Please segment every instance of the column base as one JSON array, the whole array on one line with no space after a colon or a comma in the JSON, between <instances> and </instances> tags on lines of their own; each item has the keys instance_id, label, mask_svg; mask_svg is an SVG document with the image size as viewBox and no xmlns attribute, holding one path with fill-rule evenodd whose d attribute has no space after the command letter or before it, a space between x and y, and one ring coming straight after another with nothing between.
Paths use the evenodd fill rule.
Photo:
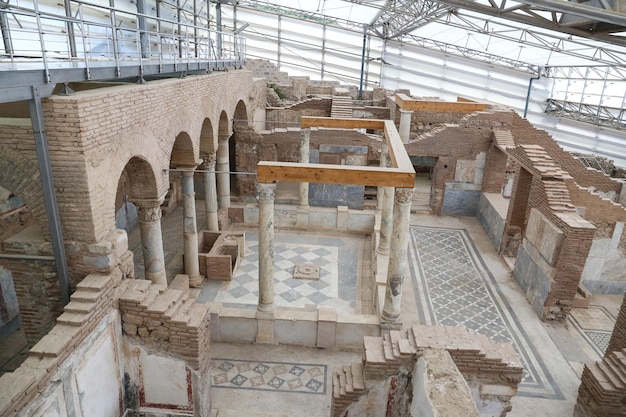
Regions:
<instances>
[{"instance_id":1,"label":"column base","mask_svg":"<svg viewBox=\"0 0 626 417\"><path fill-rule=\"evenodd\" d=\"M150 281L154 284L164 286L162 287L167 288L168 284L167 283L167 278L164 271L157 272L153 272L145 271L145 279Z\"/></svg>"},{"instance_id":2,"label":"column base","mask_svg":"<svg viewBox=\"0 0 626 417\"><path fill-rule=\"evenodd\" d=\"M399 317L394 320L385 319L382 314L380 320L380 325L381 329L388 330L401 330L403 324L399 319Z\"/></svg>"},{"instance_id":3,"label":"column base","mask_svg":"<svg viewBox=\"0 0 626 417\"><path fill-rule=\"evenodd\" d=\"M257 334L255 339L256 343L267 344L276 344L275 333L275 317L273 309L270 311L264 311L258 310L256 315L257 323Z\"/></svg>"},{"instance_id":4,"label":"column base","mask_svg":"<svg viewBox=\"0 0 626 417\"><path fill-rule=\"evenodd\" d=\"M202 275L198 275L193 277L191 275L189 278L189 286L193 288L198 288L202 287L205 277Z\"/></svg>"},{"instance_id":5,"label":"column base","mask_svg":"<svg viewBox=\"0 0 626 417\"><path fill-rule=\"evenodd\" d=\"M381 255L385 255L388 256L390 252L390 248L380 248L380 246L376 248L376 253Z\"/></svg>"}]
</instances>

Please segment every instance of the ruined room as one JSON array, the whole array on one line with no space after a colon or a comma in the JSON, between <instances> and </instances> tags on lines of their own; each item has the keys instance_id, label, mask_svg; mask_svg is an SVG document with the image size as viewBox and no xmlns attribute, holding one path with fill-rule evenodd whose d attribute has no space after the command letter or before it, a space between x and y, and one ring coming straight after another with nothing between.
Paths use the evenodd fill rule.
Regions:
<instances>
[{"instance_id":1,"label":"ruined room","mask_svg":"<svg viewBox=\"0 0 626 417\"><path fill-rule=\"evenodd\" d=\"M626 15L622 1L577 3L563 0L502 2L325 0L319 2L200 0L81 1L0 1L0 293L0 415L45 417L276 416L554 416L605 417L622 415L626 398L626 161L624 124Z\"/></svg>"}]
</instances>

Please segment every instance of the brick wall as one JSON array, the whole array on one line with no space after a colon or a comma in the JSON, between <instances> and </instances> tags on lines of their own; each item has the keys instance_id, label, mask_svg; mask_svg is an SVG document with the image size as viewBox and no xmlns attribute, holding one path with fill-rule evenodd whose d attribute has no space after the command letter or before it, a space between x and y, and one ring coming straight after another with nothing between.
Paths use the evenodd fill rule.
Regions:
<instances>
[{"instance_id":1,"label":"brick wall","mask_svg":"<svg viewBox=\"0 0 626 417\"><path fill-rule=\"evenodd\" d=\"M618 351L626 349L626 295L622 302L622 303L613 331L605 356L606 357L612 352ZM626 366L626 362L624 365Z\"/></svg>"},{"instance_id":2,"label":"brick wall","mask_svg":"<svg viewBox=\"0 0 626 417\"><path fill-rule=\"evenodd\" d=\"M214 131L212 148L216 150L220 115L224 111L228 119L232 119L238 102L248 103L253 75L247 71L232 72L157 81L141 85L127 85L80 92L70 96L54 96L44 102L44 111L51 149L51 159L57 187L60 212L69 239L96 242L114 227L115 197L119 178L128 161L135 156L150 165L157 188L144 186L144 195L134 197L155 197L164 195L170 185L161 170L169 167L169 160L175 138L183 131L192 139L194 156L199 157L199 145L202 126L206 118L211 120Z\"/></svg>"},{"instance_id":3,"label":"brick wall","mask_svg":"<svg viewBox=\"0 0 626 417\"><path fill-rule=\"evenodd\" d=\"M546 151L562 169L568 172L575 180L580 185L586 187L594 187L598 190L607 193L612 192L619 195L621 188L621 183L598 171L586 168L579 159L572 157L571 154L563 150L550 136L547 132L534 128L529 122L515 113L512 120L511 129L516 144L538 145L545 149Z\"/></svg>"}]
</instances>

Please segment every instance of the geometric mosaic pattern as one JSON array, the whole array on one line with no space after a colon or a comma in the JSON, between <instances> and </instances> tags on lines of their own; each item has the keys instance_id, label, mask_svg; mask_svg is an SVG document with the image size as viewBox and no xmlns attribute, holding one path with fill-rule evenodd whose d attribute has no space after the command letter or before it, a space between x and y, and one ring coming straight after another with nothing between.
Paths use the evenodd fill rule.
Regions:
<instances>
[{"instance_id":1,"label":"geometric mosaic pattern","mask_svg":"<svg viewBox=\"0 0 626 417\"><path fill-rule=\"evenodd\" d=\"M563 398L561 392L553 382L549 372L539 357L534 353L535 349L518 322L513 312L501 294L493 277L486 267L465 230L411 226L410 230L412 255L415 261L411 263L411 273L415 286L416 298L421 321L425 324L435 325L462 326L484 335L497 342L511 342L521 357L525 368L524 378L519 387L518 395L556 399Z\"/></svg>"},{"instance_id":2,"label":"geometric mosaic pattern","mask_svg":"<svg viewBox=\"0 0 626 417\"><path fill-rule=\"evenodd\" d=\"M228 359L213 359L211 362L212 388L225 388L297 393L326 395L326 383L327 369L326 365L285 363L281 362L235 360Z\"/></svg>"},{"instance_id":3,"label":"geometric mosaic pattern","mask_svg":"<svg viewBox=\"0 0 626 417\"><path fill-rule=\"evenodd\" d=\"M337 266L338 248L334 246L329 246L282 243L274 243L274 301L277 306L294 307L304 308L308 305L330 305L338 296L338 270ZM215 299L216 302L256 305L258 301L258 242L247 239L245 257L239 261L239 265L231 281L223 284ZM293 277L295 265L304 263L312 264L319 268L320 278L315 280L307 279L298 279Z\"/></svg>"},{"instance_id":4,"label":"geometric mosaic pattern","mask_svg":"<svg viewBox=\"0 0 626 417\"><path fill-rule=\"evenodd\" d=\"M612 332L601 331L597 331L585 330L584 332L589 338L598 348L603 356L606 351L608 347Z\"/></svg>"}]
</instances>

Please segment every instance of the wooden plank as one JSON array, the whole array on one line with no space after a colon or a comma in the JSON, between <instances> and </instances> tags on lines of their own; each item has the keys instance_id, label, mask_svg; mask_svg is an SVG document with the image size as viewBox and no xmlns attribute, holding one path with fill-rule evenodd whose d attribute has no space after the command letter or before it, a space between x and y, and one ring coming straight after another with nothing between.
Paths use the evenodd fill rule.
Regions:
<instances>
[{"instance_id":1,"label":"wooden plank","mask_svg":"<svg viewBox=\"0 0 626 417\"><path fill-rule=\"evenodd\" d=\"M384 131L386 142L388 146L392 162L392 166L402 171L408 171L415 172L407 152L393 121L387 120L385 123L385 129Z\"/></svg>"},{"instance_id":2,"label":"wooden plank","mask_svg":"<svg viewBox=\"0 0 626 417\"><path fill-rule=\"evenodd\" d=\"M319 127L343 129L354 129L358 128L378 130L383 130L385 125L385 121L377 119L346 118L317 117L304 116L301 119L301 128Z\"/></svg>"},{"instance_id":3,"label":"wooden plank","mask_svg":"<svg viewBox=\"0 0 626 417\"><path fill-rule=\"evenodd\" d=\"M363 166L310 164L280 162L260 161L257 166L257 178L259 183L269 183L279 181L320 183L329 184L346 184L408 188L413 188L414 184L415 173L412 167L408 170L400 170L396 168L387 168Z\"/></svg>"},{"instance_id":4,"label":"wooden plank","mask_svg":"<svg viewBox=\"0 0 626 417\"><path fill-rule=\"evenodd\" d=\"M426 112L455 113L462 113L466 114L484 110L490 108L489 104L469 102L460 101L454 102L416 100L410 98L404 94L397 93L395 99L399 107L404 110Z\"/></svg>"}]
</instances>

